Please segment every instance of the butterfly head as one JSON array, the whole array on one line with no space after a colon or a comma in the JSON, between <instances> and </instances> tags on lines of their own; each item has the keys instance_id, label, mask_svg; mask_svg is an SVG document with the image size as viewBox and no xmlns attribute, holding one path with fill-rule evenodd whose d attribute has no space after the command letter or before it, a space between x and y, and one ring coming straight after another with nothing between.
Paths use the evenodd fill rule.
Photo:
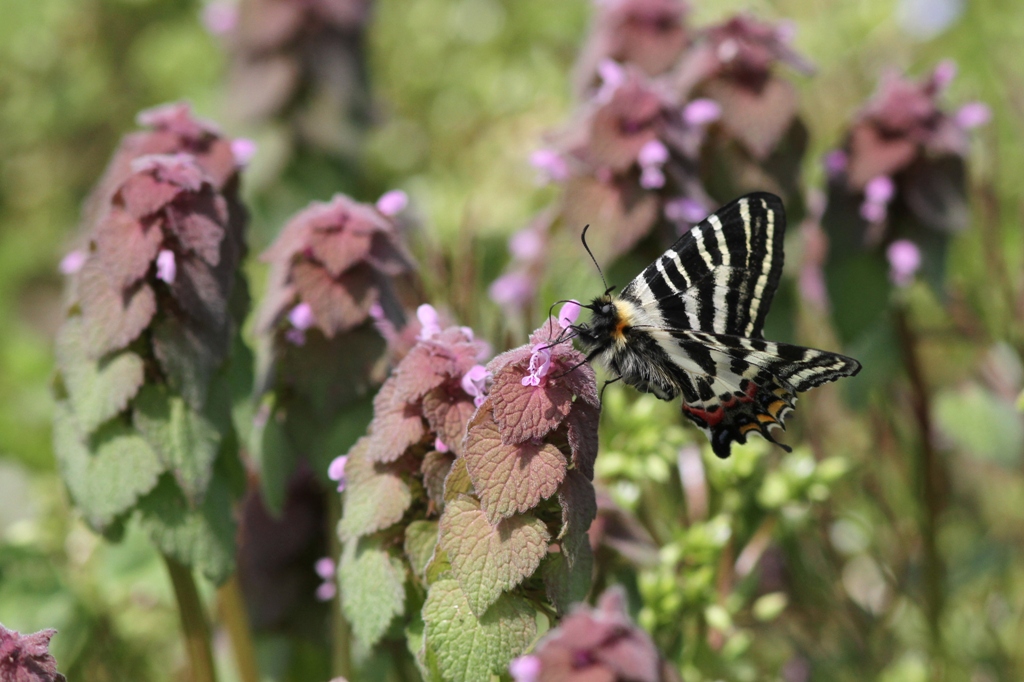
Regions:
<instances>
[{"instance_id":1,"label":"butterfly head","mask_svg":"<svg viewBox=\"0 0 1024 682\"><path fill-rule=\"evenodd\" d=\"M603 296L593 299L590 304L581 306L591 311L590 322L572 326L583 347L591 352L599 352L618 342L623 339L623 331L629 324L629 314L628 307L619 299L613 298L609 289Z\"/></svg>"}]
</instances>

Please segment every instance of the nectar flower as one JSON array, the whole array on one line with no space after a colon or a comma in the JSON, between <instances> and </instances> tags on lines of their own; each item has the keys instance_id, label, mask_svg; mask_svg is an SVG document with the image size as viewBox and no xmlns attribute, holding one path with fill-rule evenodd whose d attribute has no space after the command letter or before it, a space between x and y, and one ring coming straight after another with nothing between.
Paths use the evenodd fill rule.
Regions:
<instances>
[{"instance_id":1,"label":"nectar flower","mask_svg":"<svg viewBox=\"0 0 1024 682\"><path fill-rule=\"evenodd\" d=\"M577 300L568 300L562 307L558 315L558 323L563 329L567 328L576 322L581 311L581 306Z\"/></svg>"},{"instance_id":2,"label":"nectar flower","mask_svg":"<svg viewBox=\"0 0 1024 682\"><path fill-rule=\"evenodd\" d=\"M501 276L490 285L488 292L491 299L500 305L521 308L525 306L534 294L534 280L524 273L512 272Z\"/></svg>"},{"instance_id":3,"label":"nectar flower","mask_svg":"<svg viewBox=\"0 0 1024 682\"><path fill-rule=\"evenodd\" d=\"M486 392L487 382L492 378L490 373L483 365L473 365L463 376L461 380L461 386L465 392L474 398L474 405L479 408L486 398Z\"/></svg>"},{"instance_id":4,"label":"nectar flower","mask_svg":"<svg viewBox=\"0 0 1024 682\"><path fill-rule=\"evenodd\" d=\"M434 443L434 449L438 452L442 453L446 453L450 450L448 446L437 436Z\"/></svg>"},{"instance_id":5,"label":"nectar flower","mask_svg":"<svg viewBox=\"0 0 1024 682\"><path fill-rule=\"evenodd\" d=\"M58 265L58 269L61 274L70 275L77 273L83 266L87 258L87 254L81 250L73 250L64 256Z\"/></svg>"},{"instance_id":6,"label":"nectar flower","mask_svg":"<svg viewBox=\"0 0 1024 682\"><path fill-rule=\"evenodd\" d=\"M328 479L338 482L338 492L342 492L346 484L346 478L345 471L348 458L345 454L334 459L329 466L328 471Z\"/></svg>"},{"instance_id":7,"label":"nectar flower","mask_svg":"<svg viewBox=\"0 0 1024 682\"><path fill-rule=\"evenodd\" d=\"M886 253L890 266L890 280L898 286L905 287L911 283L915 274L920 267L922 260L920 249L913 241L902 239L893 242L888 248Z\"/></svg>"},{"instance_id":8,"label":"nectar flower","mask_svg":"<svg viewBox=\"0 0 1024 682\"><path fill-rule=\"evenodd\" d=\"M336 570L336 564L330 557L323 557L315 563L314 568L319 577L324 581L316 590L316 596L319 601L329 601L334 598L337 592L337 587L334 581Z\"/></svg>"},{"instance_id":9,"label":"nectar flower","mask_svg":"<svg viewBox=\"0 0 1024 682\"><path fill-rule=\"evenodd\" d=\"M219 36L229 34L237 27L239 16L238 8L234 3L221 0L217 0L205 6L201 13L202 24L211 35Z\"/></svg>"},{"instance_id":10,"label":"nectar flower","mask_svg":"<svg viewBox=\"0 0 1024 682\"><path fill-rule=\"evenodd\" d=\"M848 166L849 161L847 153L840 149L834 149L826 154L823 160L823 164L828 177L833 178L845 172Z\"/></svg>"},{"instance_id":11,"label":"nectar flower","mask_svg":"<svg viewBox=\"0 0 1024 682\"><path fill-rule=\"evenodd\" d=\"M597 71L602 81L602 85L596 96L596 100L603 103L609 101L616 90L625 80L625 72L622 65L611 59L604 59L598 64Z\"/></svg>"},{"instance_id":12,"label":"nectar flower","mask_svg":"<svg viewBox=\"0 0 1024 682\"><path fill-rule=\"evenodd\" d=\"M307 303L303 302L295 306L288 314L288 320L293 327L300 330L306 330L314 324L314 316L311 306Z\"/></svg>"},{"instance_id":13,"label":"nectar flower","mask_svg":"<svg viewBox=\"0 0 1024 682\"><path fill-rule=\"evenodd\" d=\"M567 180L569 176L569 167L564 158L557 152L550 149L540 149L533 152L530 157L530 163L538 172L537 182L542 186L553 182L559 182Z\"/></svg>"},{"instance_id":14,"label":"nectar flower","mask_svg":"<svg viewBox=\"0 0 1024 682\"><path fill-rule=\"evenodd\" d=\"M665 178L662 167L669 158L669 151L660 140L652 139L644 144L639 151L637 160L642 170L641 172L640 185L647 189L656 189L664 186Z\"/></svg>"},{"instance_id":15,"label":"nectar flower","mask_svg":"<svg viewBox=\"0 0 1024 682\"><path fill-rule=\"evenodd\" d=\"M540 386L544 383L546 375L550 372L551 364L551 353L547 343L539 343L534 346L530 359L528 368L529 374L521 380L523 386Z\"/></svg>"},{"instance_id":16,"label":"nectar flower","mask_svg":"<svg viewBox=\"0 0 1024 682\"><path fill-rule=\"evenodd\" d=\"M176 261L174 252L163 248L159 253L156 259L156 278L169 284L173 284L176 278Z\"/></svg>"},{"instance_id":17,"label":"nectar flower","mask_svg":"<svg viewBox=\"0 0 1024 682\"><path fill-rule=\"evenodd\" d=\"M683 120L688 126L695 127L707 125L716 121L721 117L722 111L721 107L716 101L705 98L701 98L692 101L685 106L682 113Z\"/></svg>"},{"instance_id":18,"label":"nectar flower","mask_svg":"<svg viewBox=\"0 0 1024 682\"><path fill-rule=\"evenodd\" d=\"M865 186L865 199L860 208L860 216L870 223L878 223L885 219L887 212L887 208L895 193L895 187L891 178L883 175L871 179Z\"/></svg>"},{"instance_id":19,"label":"nectar flower","mask_svg":"<svg viewBox=\"0 0 1024 682\"><path fill-rule=\"evenodd\" d=\"M242 167L247 166L257 152L257 145L253 140L246 138L237 138L231 141L231 150L237 166Z\"/></svg>"},{"instance_id":20,"label":"nectar flower","mask_svg":"<svg viewBox=\"0 0 1024 682\"><path fill-rule=\"evenodd\" d=\"M986 124L992 119L992 113L989 106L981 102L972 102L962 106L956 113L954 119L957 125L961 128L967 130L972 129Z\"/></svg>"},{"instance_id":21,"label":"nectar flower","mask_svg":"<svg viewBox=\"0 0 1024 682\"><path fill-rule=\"evenodd\" d=\"M390 190L381 196L376 203L376 207L381 214L392 217L404 211L408 204L408 196L403 190Z\"/></svg>"},{"instance_id":22,"label":"nectar flower","mask_svg":"<svg viewBox=\"0 0 1024 682\"><path fill-rule=\"evenodd\" d=\"M515 682L538 682L541 670L541 661L538 657L530 655L526 655L515 658L509 663L509 672Z\"/></svg>"},{"instance_id":23,"label":"nectar flower","mask_svg":"<svg viewBox=\"0 0 1024 682\"><path fill-rule=\"evenodd\" d=\"M432 338L441 332L440 321L439 316L434 307L428 304L422 304L417 309L417 318L421 325L421 329L417 337L418 340L423 341Z\"/></svg>"},{"instance_id":24,"label":"nectar flower","mask_svg":"<svg viewBox=\"0 0 1024 682\"><path fill-rule=\"evenodd\" d=\"M687 197L673 199L665 203L664 209L665 215L668 219L677 222L684 222L692 224L696 224L705 218L709 213L708 209L700 202Z\"/></svg>"},{"instance_id":25,"label":"nectar flower","mask_svg":"<svg viewBox=\"0 0 1024 682\"><path fill-rule=\"evenodd\" d=\"M537 259L543 254L544 248L544 238L534 229L527 228L517 232L511 236L508 242L508 247L511 254L517 259L525 261L532 261Z\"/></svg>"}]
</instances>

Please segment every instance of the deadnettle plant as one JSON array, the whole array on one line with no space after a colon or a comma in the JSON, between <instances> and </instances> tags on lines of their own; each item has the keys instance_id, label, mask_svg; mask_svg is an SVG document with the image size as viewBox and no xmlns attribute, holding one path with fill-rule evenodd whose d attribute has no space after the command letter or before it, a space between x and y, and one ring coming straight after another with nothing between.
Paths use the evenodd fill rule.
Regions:
<instances>
[{"instance_id":1,"label":"deadnettle plant","mask_svg":"<svg viewBox=\"0 0 1024 682\"><path fill-rule=\"evenodd\" d=\"M238 170L229 141L208 124L193 118L185 105L172 105L141 113L139 120L154 130L128 136L115 155L89 206L81 262L68 279L65 320L57 339L55 447L60 470L76 505L92 528L115 536L134 511L160 549L183 564L197 566L218 582L229 575L235 558L228 472L239 466L231 415L233 397L249 393L249 379L243 363L229 364L229 356L248 306L248 293L237 269L243 255L246 214L238 199Z\"/></svg>"},{"instance_id":2,"label":"deadnettle plant","mask_svg":"<svg viewBox=\"0 0 1024 682\"><path fill-rule=\"evenodd\" d=\"M626 609L626 594L620 587L605 591L598 600L596 608L578 605L553 629L544 636L530 655L517 658L508 667L514 682L614 682L620 680L635 682L674 682L680 679L669 664L662 660L652 640L642 629L632 622Z\"/></svg>"},{"instance_id":3,"label":"deadnettle plant","mask_svg":"<svg viewBox=\"0 0 1024 682\"><path fill-rule=\"evenodd\" d=\"M584 599L589 590L593 561L587 531L597 511L592 480L596 454L599 404L593 371L569 342L553 343L550 329L559 330L553 319L532 335L529 344L496 357L487 367L493 377L488 394L469 421L461 448L445 480L437 543L425 571L426 599L422 614L425 626L420 661L430 679L478 680L503 670L512 657L523 652L536 634L536 611L565 613L570 604Z\"/></svg>"},{"instance_id":4,"label":"deadnettle plant","mask_svg":"<svg viewBox=\"0 0 1024 682\"><path fill-rule=\"evenodd\" d=\"M368 95L364 52L365 30L370 14L370 0L244 0L235 8L223 2L214 3L215 11L206 11L207 29L223 37L232 55L228 99L236 118L257 123L275 119L287 119L298 137L313 146L335 152L347 152L356 142L351 131L338 126L341 121L365 120L368 116Z\"/></svg>"},{"instance_id":5,"label":"deadnettle plant","mask_svg":"<svg viewBox=\"0 0 1024 682\"><path fill-rule=\"evenodd\" d=\"M893 283L901 287L911 282L918 268L935 287L941 286L949 237L970 225L965 159L969 150L970 130L987 122L991 114L984 103L971 102L952 112L942 106L942 95L957 71L953 62L943 62L924 78L916 81L891 72L884 75L876 93L855 117L841 147L826 155L825 164L829 183L828 206L822 222L836 252L853 258L868 251L879 261L884 253Z\"/></svg>"},{"instance_id":6,"label":"deadnettle plant","mask_svg":"<svg viewBox=\"0 0 1024 682\"><path fill-rule=\"evenodd\" d=\"M43 630L29 635L22 635L18 632L9 630L0 623L0 680L7 682L66 682L65 676L57 672L56 662L49 650L49 644L56 631L52 629Z\"/></svg>"}]
</instances>

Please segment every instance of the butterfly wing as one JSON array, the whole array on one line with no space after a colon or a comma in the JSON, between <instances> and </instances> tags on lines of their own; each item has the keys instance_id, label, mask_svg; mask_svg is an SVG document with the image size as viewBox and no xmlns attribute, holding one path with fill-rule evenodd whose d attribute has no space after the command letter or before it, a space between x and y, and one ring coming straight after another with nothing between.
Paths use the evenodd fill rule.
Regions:
<instances>
[{"instance_id":1,"label":"butterfly wing","mask_svg":"<svg viewBox=\"0 0 1024 682\"><path fill-rule=\"evenodd\" d=\"M684 414L706 433L717 456L728 458L732 442L745 443L749 433L756 433L774 443L771 431L775 426L785 429L784 420L795 407L796 394L859 372L861 365L854 359L835 353L793 345L743 337L681 329L646 329L673 364L683 371L679 374L682 391Z\"/></svg>"},{"instance_id":2,"label":"butterfly wing","mask_svg":"<svg viewBox=\"0 0 1024 682\"><path fill-rule=\"evenodd\" d=\"M746 195L726 205L695 226L660 257L629 283L620 296L638 306L646 313L646 322L656 327L697 330L760 339L765 319L780 278L784 259L785 214L781 200L773 194L760 192Z\"/></svg>"}]
</instances>

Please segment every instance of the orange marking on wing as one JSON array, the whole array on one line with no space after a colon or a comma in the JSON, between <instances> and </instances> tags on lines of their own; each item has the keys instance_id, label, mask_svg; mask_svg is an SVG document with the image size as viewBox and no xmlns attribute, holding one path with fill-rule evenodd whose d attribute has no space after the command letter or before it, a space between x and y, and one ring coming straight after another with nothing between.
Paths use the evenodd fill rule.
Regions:
<instances>
[{"instance_id":1,"label":"orange marking on wing","mask_svg":"<svg viewBox=\"0 0 1024 682\"><path fill-rule=\"evenodd\" d=\"M763 424L767 424L776 423L775 418L768 414L759 414L755 416L759 422Z\"/></svg>"}]
</instances>

